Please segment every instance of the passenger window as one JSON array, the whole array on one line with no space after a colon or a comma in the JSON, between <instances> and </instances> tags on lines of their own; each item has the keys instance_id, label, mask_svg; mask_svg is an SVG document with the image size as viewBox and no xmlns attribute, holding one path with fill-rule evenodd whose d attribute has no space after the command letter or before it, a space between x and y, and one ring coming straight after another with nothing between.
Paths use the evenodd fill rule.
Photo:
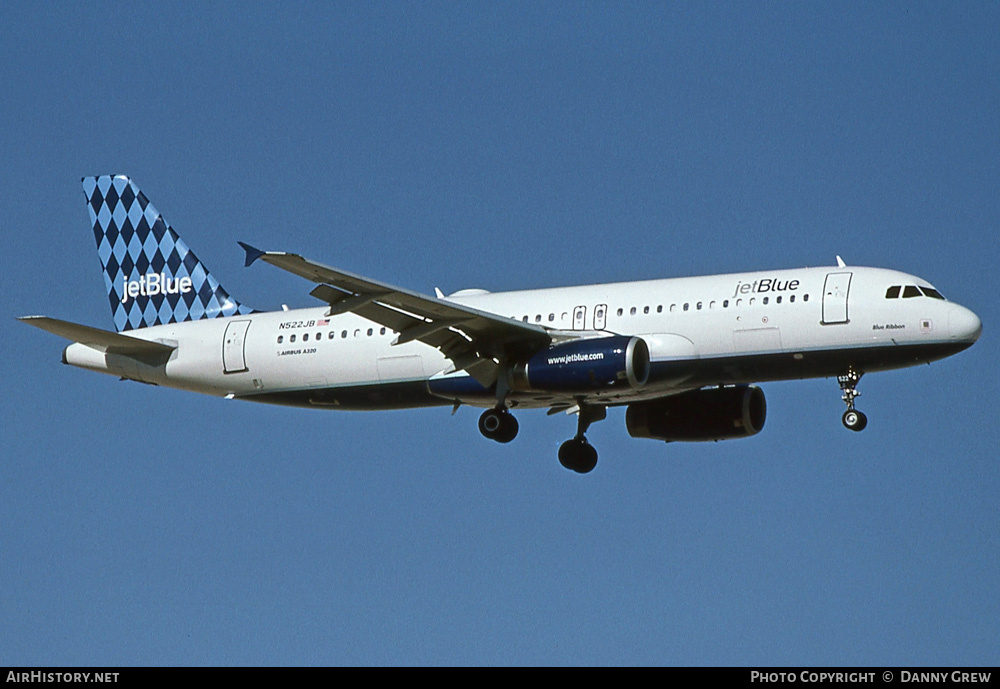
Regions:
<instances>
[{"instance_id":1,"label":"passenger window","mask_svg":"<svg viewBox=\"0 0 1000 689\"><path fill-rule=\"evenodd\" d=\"M624 309L621 308L617 309L617 316L619 316L619 317L623 315L623 310Z\"/></svg>"},{"instance_id":2,"label":"passenger window","mask_svg":"<svg viewBox=\"0 0 1000 689\"><path fill-rule=\"evenodd\" d=\"M343 330L341 336L345 339L347 338L348 332L347 330Z\"/></svg>"},{"instance_id":3,"label":"passenger window","mask_svg":"<svg viewBox=\"0 0 1000 689\"><path fill-rule=\"evenodd\" d=\"M367 335L370 336L374 335L373 334L373 329L371 328L370 327L367 331Z\"/></svg>"},{"instance_id":4,"label":"passenger window","mask_svg":"<svg viewBox=\"0 0 1000 689\"><path fill-rule=\"evenodd\" d=\"M645 306L643 310L644 315L649 313L649 306Z\"/></svg>"},{"instance_id":5,"label":"passenger window","mask_svg":"<svg viewBox=\"0 0 1000 689\"><path fill-rule=\"evenodd\" d=\"M762 301L764 305L767 305L769 302L769 297L764 297Z\"/></svg>"},{"instance_id":6,"label":"passenger window","mask_svg":"<svg viewBox=\"0 0 1000 689\"><path fill-rule=\"evenodd\" d=\"M554 313L550 313L548 317L548 321L550 322L554 322L555 318L555 314Z\"/></svg>"},{"instance_id":7,"label":"passenger window","mask_svg":"<svg viewBox=\"0 0 1000 689\"><path fill-rule=\"evenodd\" d=\"M685 312L689 310L689 303L685 303L683 306L683 309Z\"/></svg>"},{"instance_id":8,"label":"passenger window","mask_svg":"<svg viewBox=\"0 0 1000 689\"><path fill-rule=\"evenodd\" d=\"M793 294L794 295L790 295L790 302L793 303L795 302L795 295Z\"/></svg>"},{"instance_id":9,"label":"passenger window","mask_svg":"<svg viewBox=\"0 0 1000 689\"><path fill-rule=\"evenodd\" d=\"M699 301L698 303L697 301L696 308L698 310L702 310L702 307L703 303Z\"/></svg>"},{"instance_id":10,"label":"passenger window","mask_svg":"<svg viewBox=\"0 0 1000 689\"><path fill-rule=\"evenodd\" d=\"M383 327L381 328L380 329L380 335L385 335L386 333L386 329L387 328Z\"/></svg>"},{"instance_id":11,"label":"passenger window","mask_svg":"<svg viewBox=\"0 0 1000 689\"><path fill-rule=\"evenodd\" d=\"M729 300L728 299L723 301L723 308L728 308L729 302Z\"/></svg>"},{"instance_id":12,"label":"passenger window","mask_svg":"<svg viewBox=\"0 0 1000 689\"><path fill-rule=\"evenodd\" d=\"M529 319L530 318L526 315L522 317L523 322L527 323Z\"/></svg>"},{"instance_id":13,"label":"passenger window","mask_svg":"<svg viewBox=\"0 0 1000 689\"><path fill-rule=\"evenodd\" d=\"M277 343L280 344L283 342L283 336L279 335L277 339Z\"/></svg>"},{"instance_id":14,"label":"passenger window","mask_svg":"<svg viewBox=\"0 0 1000 689\"><path fill-rule=\"evenodd\" d=\"M916 286L910 285L906 285L903 290L903 298L912 298L922 296L919 290Z\"/></svg>"},{"instance_id":15,"label":"passenger window","mask_svg":"<svg viewBox=\"0 0 1000 689\"><path fill-rule=\"evenodd\" d=\"M658 305L657 308L657 313L662 313L663 307L662 305Z\"/></svg>"},{"instance_id":16,"label":"passenger window","mask_svg":"<svg viewBox=\"0 0 1000 689\"><path fill-rule=\"evenodd\" d=\"M296 335L292 334L289 339L290 343L294 343L296 340Z\"/></svg>"},{"instance_id":17,"label":"passenger window","mask_svg":"<svg viewBox=\"0 0 1000 689\"><path fill-rule=\"evenodd\" d=\"M810 301L809 300L809 295L807 294L806 293L803 297L803 301L806 302Z\"/></svg>"},{"instance_id":18,"label":"passenger window","mask_svg":"<svg viewBox=\"0 0 1000 689\"><path fill-rule=\"evenodd\" d=\"M335 337L335 332L331 331L328 334L328 338L329 340L333 340Z\"/></svg>"},{"instance_id":19,"label":"passenger window","mask_svg":"<svg viewBox=\"0 0 1000 689\"><path fill-rule=\"evenodd\" d=\"M777 296L776 299L776 303L779 304L782 302L782 296Z\"/></svg>"},{"instance_id":20,"label":"passenger window","mask_svg":"<svg viewBox=\"0 0 1000 689\"><path fill-rule=\"evenodd\" d=\"M315 338L317 341L321 341L322 339L322 334L321 332L317 332Z\"/></svg>"},{"instance_id":21,"label":"passenger window","mask_svg":"<svg viewBox=\"0 0 1000 689\"><path fill-rule=\"evenodd\" d=\"M303 336L303 342L304 342L308 341L309 337L309 335L308 333L304 333Z\"/></svg>"},{"instance_id":22,"label":"passenger window","mask_svg":"<svg viewBox=\"0 0 1000 689\"><path fill-rule=\"evenodd\" d=\"M893 299L898 298L900 293L901 287L899 286L892 286L887 289L885 296L886 299Z\"/></svg>"},{"instance_id":23,"label":"passenger window","mask_svg":"<svg viewBox=\"0 0 1000 689\"><path fill-rule=\"evenodd\" d=\"M630 315L636 315L636 311L637 311L636 307L631 307L630 311Z\"/></svg>"}]
</instances>

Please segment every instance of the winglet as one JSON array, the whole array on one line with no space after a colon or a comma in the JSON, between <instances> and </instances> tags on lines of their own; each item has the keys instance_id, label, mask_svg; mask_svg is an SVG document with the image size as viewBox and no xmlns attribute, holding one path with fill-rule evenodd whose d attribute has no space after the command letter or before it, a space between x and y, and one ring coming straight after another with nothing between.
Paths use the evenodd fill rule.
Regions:
<instances>
[{"instance_id":1,"label":"winglet","mask_svg":"<svg viewBox=\"0 0 1000 689\"><path fill-rule=\"evenodd\" d=\"M266 254L266 252L258 249L250 245L240 241L238 243L246 252L245 267L248 267L254 263L257 259Z\"/></svg>"},{"instance_id":2,"label":"winglet","mask_svg":"<svg viewBox=\"0 0 1000 689\"><path fill-rule=\"evenodd\" d=\"M843 268L847 266L841 257L841 256L837 255L836 257L838 265L839 268Z\"/></svg>"}]
</instances>

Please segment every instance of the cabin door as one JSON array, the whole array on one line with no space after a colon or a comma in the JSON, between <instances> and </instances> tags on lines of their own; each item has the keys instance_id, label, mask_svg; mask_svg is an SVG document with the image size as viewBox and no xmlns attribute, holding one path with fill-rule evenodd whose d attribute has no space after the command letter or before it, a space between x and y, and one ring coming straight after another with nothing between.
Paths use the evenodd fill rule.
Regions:
<instances>
[{"instance_id":1,"label":"cabin door","mask_svg":"<svg viewBox=\"0 0 1000 689\"><path fill-rule=\"evenodd\" d=\"M848 323L848 299L849 289L853 273L848 272L828 273L824 286L822 324Z\"/></svg>"},{"instance_id":2,"label":"cabin door","mask_svg":"<svg viewBox=\"0 0 1000 689\"><path fill-rule=\"evenodd\" d=\"M223 354L224 373L237 373L247 371L245 356L245 341L248 328L250 324L249 320L232 321L227 326L224 337Z\"/></svg>"}]
</instances>

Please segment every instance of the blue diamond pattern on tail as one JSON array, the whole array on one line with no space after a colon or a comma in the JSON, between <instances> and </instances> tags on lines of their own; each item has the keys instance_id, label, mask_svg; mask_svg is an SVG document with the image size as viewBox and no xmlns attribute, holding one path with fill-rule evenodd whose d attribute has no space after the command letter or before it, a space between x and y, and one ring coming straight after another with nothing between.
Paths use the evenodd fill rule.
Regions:
<instances>
[{"instance_id":1,"label":"blue diamond pattern on tail","mask_svg":"<svg viewBox=\"0 0 1000 689\"><path fill-rule=\"evenodd\" d=\"M252 309L241 304L230 296L130 179L123 175L82 178L83 187L97 245L115 326L118 332L155 325L253 313Z\"/></svg>"}]
</instances>

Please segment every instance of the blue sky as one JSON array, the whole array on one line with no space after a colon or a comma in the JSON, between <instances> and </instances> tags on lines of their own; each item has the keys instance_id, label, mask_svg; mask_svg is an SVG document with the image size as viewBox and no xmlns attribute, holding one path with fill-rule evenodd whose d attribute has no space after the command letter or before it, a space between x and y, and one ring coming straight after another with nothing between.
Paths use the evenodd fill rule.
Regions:
<instances>
[{"instance_id":1,"label":"blue sky","mask_svg":"<svg viewBox=\"0 0 1000 689\"><path fill-rule=\"evenodd\" d=\"M0 134L3 237L3 458L0 462L0 665L214 664L996 664L1000 658L1000 548L996 264L1000 242L1000 7L995 3L208 3L111 4L97 2L0 6ZM559 467L555 450L576 431L574 420L526 411L517 441L504 447L481 438L473 409L336 414L260 406L128 383L59 365L63 341L14 321L33 312L112 328L79 180L84 174L128 173L235 297L258 308L310 305L309 284L264 265L243 269L239 239L426 292L478 287L491 290L833 264L838 253L852 264L893 267L922 276L982 317L985 334L971 350L932 366L865 376L859 404L871 421L863 434L842 429L840 393L833 379L767 384L768 422L762 434L747 440L687 445L629 439L619 409L588 433L602 455L597 471L580 477Z\"/></svg>"}]
</instances>

